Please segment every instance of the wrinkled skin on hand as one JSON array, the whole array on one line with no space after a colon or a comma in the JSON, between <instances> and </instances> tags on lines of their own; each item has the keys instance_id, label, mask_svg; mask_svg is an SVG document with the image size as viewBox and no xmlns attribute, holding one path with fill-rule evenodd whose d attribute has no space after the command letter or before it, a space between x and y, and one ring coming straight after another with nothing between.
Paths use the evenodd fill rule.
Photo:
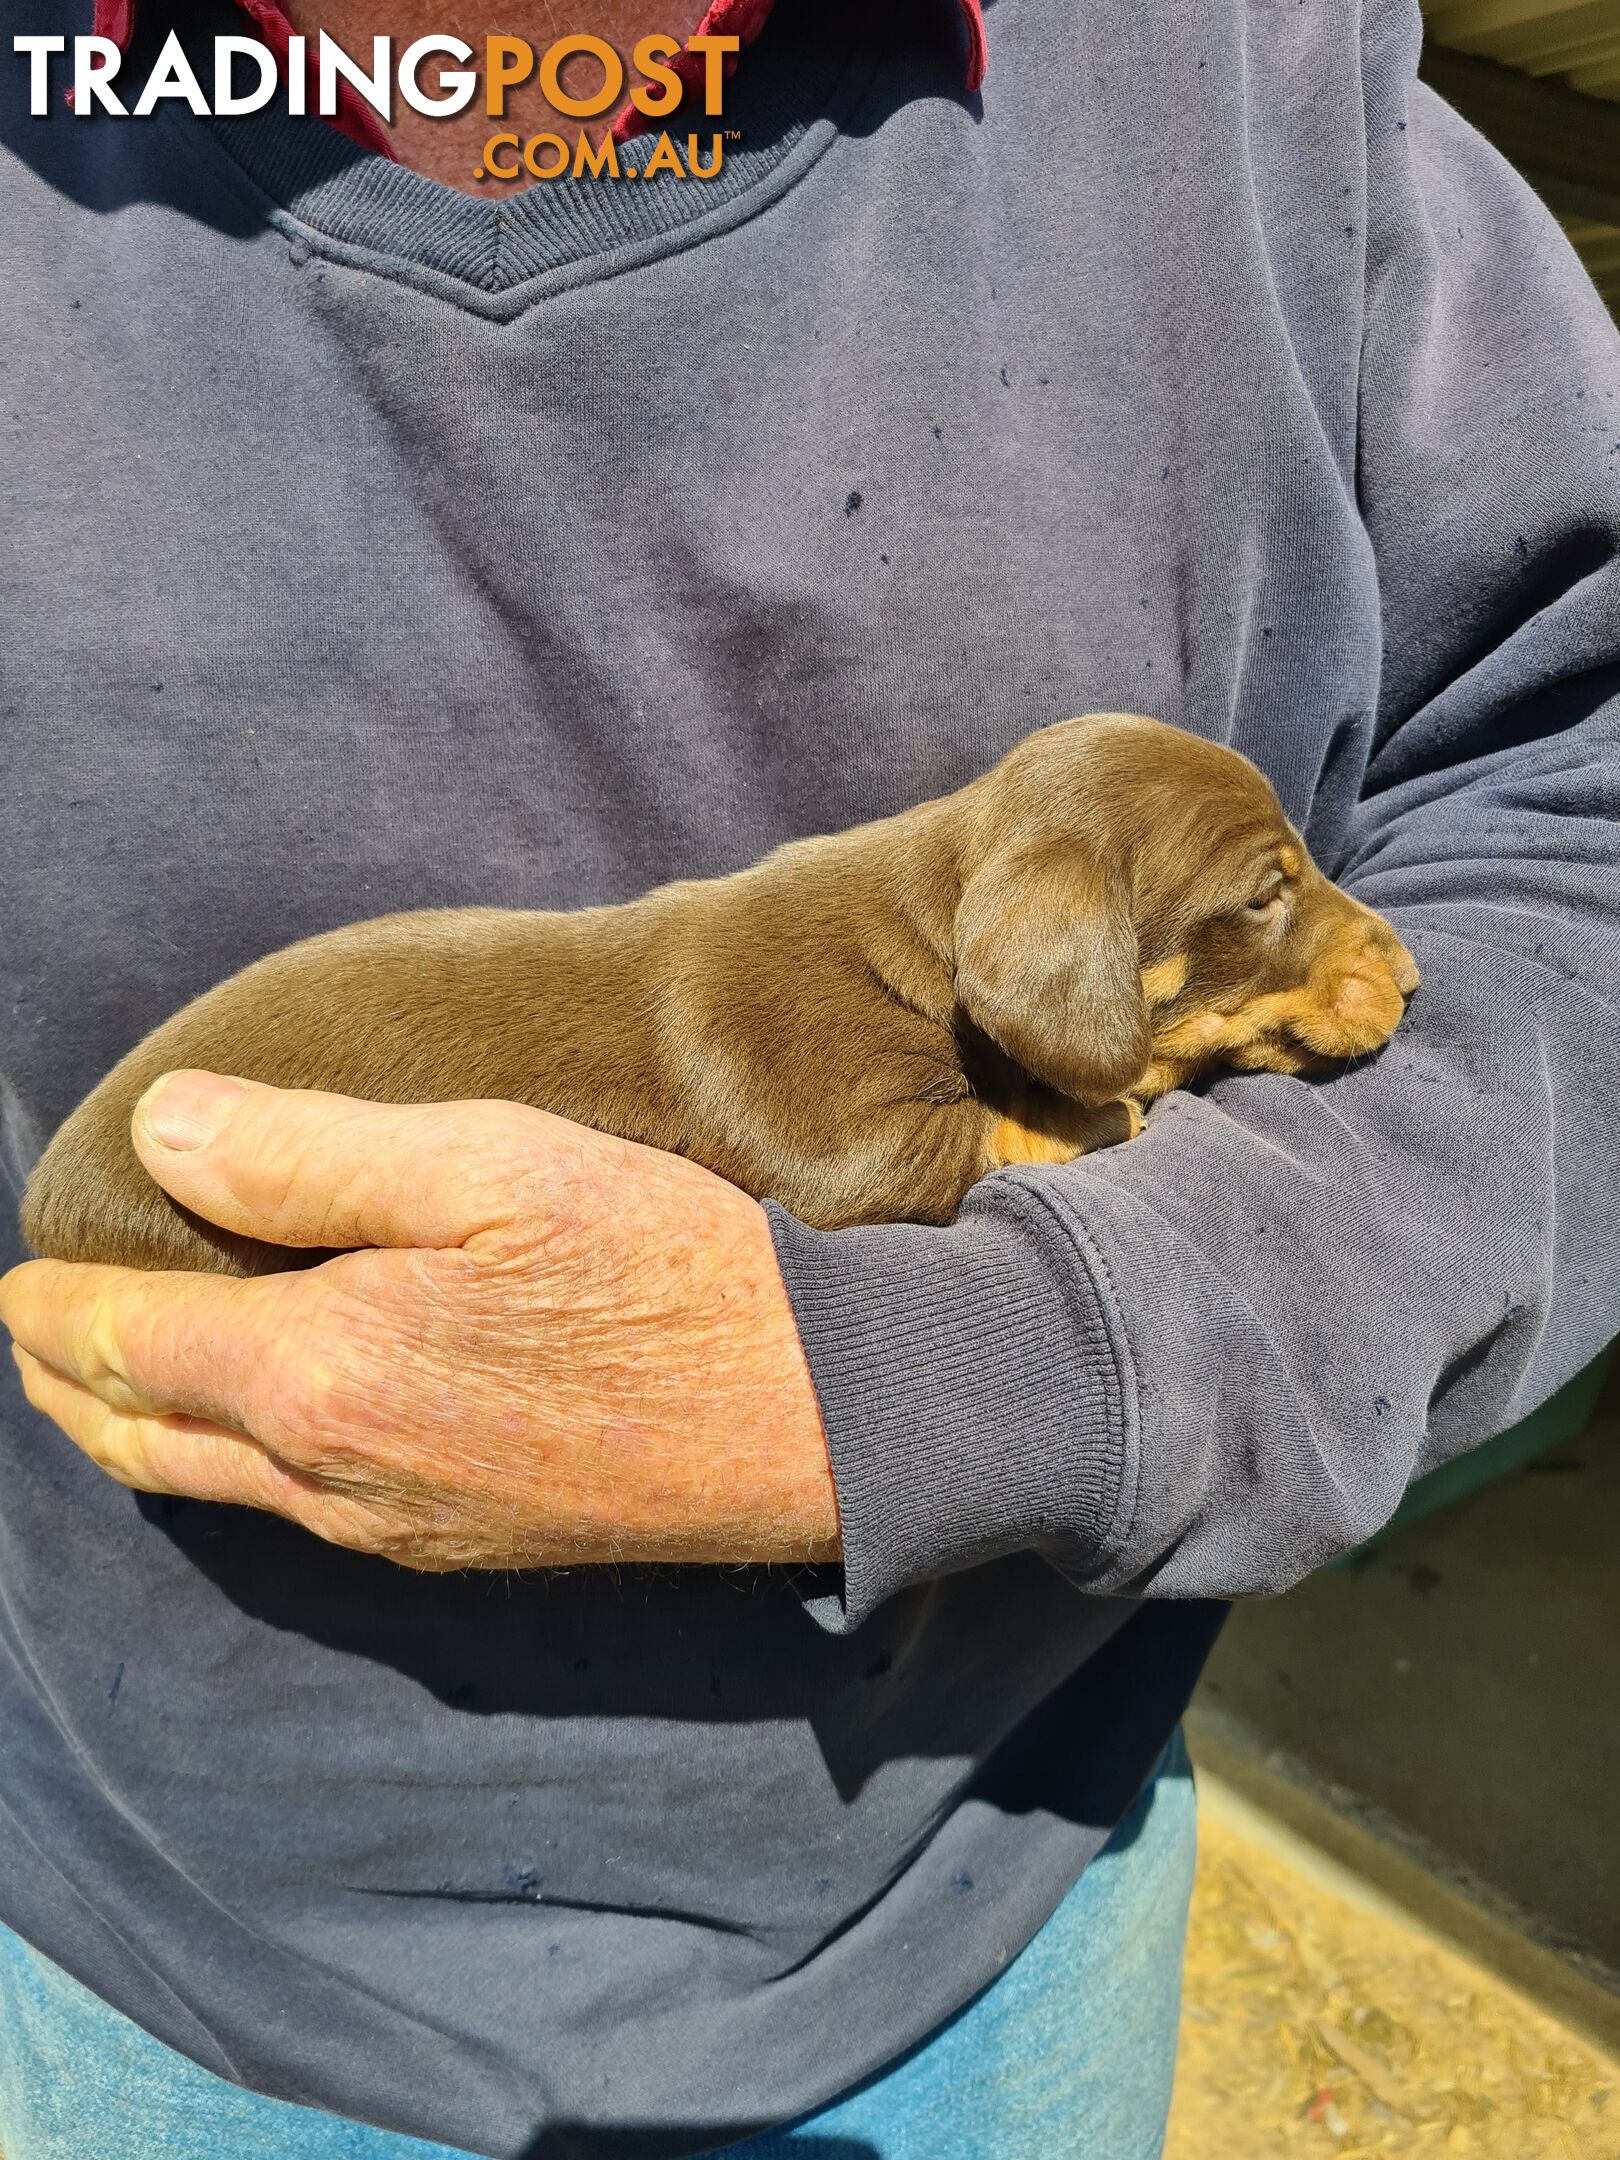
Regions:
<instances>
[{"instance_id":1,"label":"wrinkled skin on hand","mask_svg":"<svg viewBox=\"0 0 1620 2160\"><path fill-rule=\"evenodd\" d=\"M136 1110L134 1142L146 1169L184 1206L236 1233L307 1249L353 1248L310 1268L247 1280L46 1261L27 1262L0 1281L0 1305L29 1399L114 1478L137 1489L266 1507L333 1542L423 1569L547 1566L607 1561L760 1562L836 1558L838 1518L819 1410L762 1209L739 1190L700 1166L518 1105L490 1102L394 1107L189 1073L158 1082Z\"/></svg>"}]
</instances>

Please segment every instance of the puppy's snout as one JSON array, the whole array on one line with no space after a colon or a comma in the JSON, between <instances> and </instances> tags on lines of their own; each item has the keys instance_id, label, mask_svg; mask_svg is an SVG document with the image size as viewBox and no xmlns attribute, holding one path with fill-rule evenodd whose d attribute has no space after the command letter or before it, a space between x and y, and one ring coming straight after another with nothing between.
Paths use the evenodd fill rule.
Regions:
<instances>
[{"instance_id":1,"label":"puppy's snout","mask_svg":"<svg viewBox=\"0 0 1620 2160\"><path fill-rule=\"evenodd\" d=\"M1391 957L1392 973L1397 988L1405 998L1409 998L1420 985L1421 976L1415 960L1398 938L1394 938Z\"/></svg>"},{"instance_id":2,"label":"puppy's snout","mask_svg":"<svg viewBox=\"0 0 1620 2160\"><path fill-rule=\"evenodd\" d=\"M1370 941L1358 952L1349 957L1333 1006L1347 1017L1364 1008L1370 992L1391 989L1404 1001L1419 986L1419 972L1409 953L1397 942L1392 950L1386 949L1382 941Z\"/></svg>"},{"instance_id":3,"label":"puppy's snout","mask_svg":"<svg viewBox=\"0 0 1620 2160\"><path fill-rule=\"evenodd\" d=\"M1421 977L1411 954L1383 919L1373 917L1358 923L1333 953L1323 1002L1332 1021L1343 1031L1345 1048L1354 1052L1376 1048L1392 1033Z\"/></svg>"},{"instance_id":4,"label":"puppy's snout","mask_svg":"<svg viewBox=\"0 0 1620 2160\"><path fill-rule=\"evenodd\" d=\"M1393 986L1377 969L1347 973L1340 981L1330 1005L1331 1015L1352 1025L1364 1022L1376 1023L1388 1006Z\"/></svg>"}]
</instances>

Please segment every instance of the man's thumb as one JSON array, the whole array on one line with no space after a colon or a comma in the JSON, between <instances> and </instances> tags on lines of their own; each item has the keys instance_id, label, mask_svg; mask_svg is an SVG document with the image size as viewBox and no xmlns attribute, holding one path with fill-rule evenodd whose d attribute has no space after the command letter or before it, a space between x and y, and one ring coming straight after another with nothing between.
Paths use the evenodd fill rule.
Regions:
<instances>
[{"instance_id":1,"label":"man's thumb","mask_svg":"<svg viewBox=\"0 0 1620 2160\"><path fill-rule=\"evenodd\" d=\"M510 1218L514 1159L535 1154L544 1114L511 1103L479 1102L395 1106L313 1091L279 1089L210 1072L182 1071L161 1076L142 1096L132 1118L132 1144L149 1173L181 1204L232 1233L294 1248L454 1247Z\"/></svg>"}]
</instances>

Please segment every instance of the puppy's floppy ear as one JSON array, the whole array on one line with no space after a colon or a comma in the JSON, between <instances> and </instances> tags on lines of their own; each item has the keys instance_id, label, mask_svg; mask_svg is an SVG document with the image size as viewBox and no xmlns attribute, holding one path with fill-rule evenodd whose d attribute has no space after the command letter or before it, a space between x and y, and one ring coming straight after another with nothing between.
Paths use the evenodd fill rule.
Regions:
<instances>
[{"instance_id":1,"label":"puppy's floppy ear","mask_svg":"<svg viewBox=\"0 0 1620 2160\"><path fill-rule=\"evenodd\" d=\"M958 1005L969 1021L1033 1077L1089 1108L1112 1100L1141 1075L1152 1056L1151 1026L1140 977L1140 956L1125 876L1050 844L999 850L968 880L956 913L955 987Z\"/></svg>"}]
</instances>

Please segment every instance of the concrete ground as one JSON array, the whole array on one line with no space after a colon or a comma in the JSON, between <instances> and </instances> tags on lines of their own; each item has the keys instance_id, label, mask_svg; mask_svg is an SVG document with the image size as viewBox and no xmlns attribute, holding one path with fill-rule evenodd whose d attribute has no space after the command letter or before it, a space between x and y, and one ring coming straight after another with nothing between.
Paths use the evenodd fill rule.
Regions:
<instances>
[{"instance_id":1,"label":"concrete ground","mask_svg":"<svg viewBox=\"0 0 1620 2160\"><path fill-rule=\"evenodd\" d=\"M1219 1646L1189 1722L1201 1773L1203 1847L1191 1938L1178 2089L1168 2160L1364 2160L1472 2154L1476 2160L1620 2160L1620 1373L1585 1430L1528 1465L1383 1538L1348 1567L1321 1574L1285 1598L1240 1607Z\"/></svg>"},{"instance_id":2,"label":"concrete ground","mask_svg":"<svg viewBox=\"0 0 1620 2160\"><path fill-rule=\"evenodd\" d=\"M1578 1955L1620 1989L1620 1539L1620 1372L1584 1433L1428 1518L1394 1531L1349 1567L1320 1574L1286 1597L1237 1609L1212 1661L1192 1724L1327 1789L1341 1812L1361 1816L1545 1944Z\"/></svg>"},{"instance_id":3,"label":"concrete ground","mask_svg":"<svg viewBox=\"0 0 1620 2160\"><path fill-rule=\"evenodd\" d=\"M1202 1781L1201 1856L1190 1936L1177 2088L1166 2160L1436 2160L1620 2160L1620 2061L1591 2046L1477 1965L1428 1937L1288 1837L1207 1775Z\"/></svg>"}]
</instances>

